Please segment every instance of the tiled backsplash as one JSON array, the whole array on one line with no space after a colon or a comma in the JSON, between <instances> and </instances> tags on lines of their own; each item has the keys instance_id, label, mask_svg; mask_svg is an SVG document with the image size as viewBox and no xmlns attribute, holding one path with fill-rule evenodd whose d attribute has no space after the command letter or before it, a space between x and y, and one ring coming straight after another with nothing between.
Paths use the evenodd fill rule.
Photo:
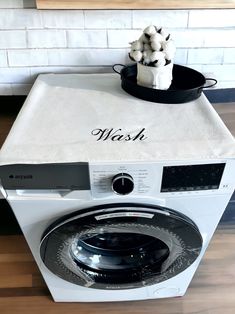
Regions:
<instances>
[{"instance_id":1,"label":"tiled backsplash","mask_svg":"<svg viewBox=\"0 0 235 314\"><path fill-rule=\"evenodd\" d=\"M143 29L151 23L160 26L168 28L174 38L177 49L175 63L188 66L199 70L206 76L217 78L218 82L217 88L235 88L235 9L227 10L60 10L36 10L34 0L0 0L0 95L27 94L31 87L36 77L40 73L54 72L58 73L95 72L111 71L111 65L118 63L126 64L130 62L127 56L129 49L129 42L137 38Z\"/></svg>"}]
</instances>

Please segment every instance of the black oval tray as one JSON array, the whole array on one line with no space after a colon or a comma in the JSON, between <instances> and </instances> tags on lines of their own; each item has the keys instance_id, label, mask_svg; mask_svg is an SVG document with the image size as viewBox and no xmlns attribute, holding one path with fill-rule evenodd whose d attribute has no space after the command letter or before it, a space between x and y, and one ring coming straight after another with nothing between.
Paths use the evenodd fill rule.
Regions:
<instances>
[{"instance_id":1,"label":"black oval tray","mask_svg":"<svg viewBox=\"0 0 235 314\"><path fill-rule=\"evenodd\" d=\"M131 95L141 99L153 102L164 103L183 103L191 101L197 99L201 94L203 89L214 86L217 82L217 80L212 78L206 78L199 72L191 68L175 64L174 63L173 70L173 78L171 86L166 90L162 90L145 87L138 85L136 80L137 72L137 65L135 64L124 66L126 65L116 64L113 66L113 70L121 76L121 85L124 90ZM214 83L208 86L204 86L207 80L212 80ZM120 72L115 68L120 65L122 68Z\"/></svg>"}]
</instances>

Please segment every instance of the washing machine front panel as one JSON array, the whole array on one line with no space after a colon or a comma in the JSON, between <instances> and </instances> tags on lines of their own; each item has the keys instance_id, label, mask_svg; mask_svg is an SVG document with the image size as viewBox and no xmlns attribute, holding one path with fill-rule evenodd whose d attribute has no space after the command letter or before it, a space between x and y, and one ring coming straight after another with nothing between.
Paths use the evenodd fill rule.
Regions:
<instances>
[{"instance_id":1,"label":"washing machine front panel","mask_svg":"<svg viewBox=\"0 0 235 314\"><path fill-rule=\"evenodd\" d=\"M46 267L56 275L68 281L78 285L99 289L131 289L155 284L166 280L179 274L191 265L199 255L202 247L202 238L197 227L189 218L175 211L162 207L132 203L117 203L97 206L81 210L56 221L45 232L42 238L40 251L41 257Z\"/></svg>"},{"instance_id":2,"label":"washing machine front panel","mask_svg":"<svg viewBox=\"0 0 235 314\"><path fill-rule=\"evenodd\" d=\"M102 163L89 165L89 178L84 181L80 176L80 182L86 182L86 186L81 185L81 190L76 190L73 185L66 189L60 189L55 182L51 181L50 189L40 189L40 185L35 181L35 188L31 190L29 184L25 190L21 188L23 182L27 183L28 177L19 177L19 175L24 175L23 168L18 169L19 185L13 186L12 178L5 187L8 200L19 222L33 254L55 300L60 301L110 301L166 297L179 295L183 295L203 255L224 210L234 187L233 176L235 162L228 160L192 160L190 161L173 161L150 163ZM212 164L223 164L226 163L217 188L210 189L181 191L161 191L164 167ZM125 175L117 180L133 178L134 188L129 194L117 194L112 187L113 180L118 174ZM118 250L109 246L105 249L114 253L109 259L101 259L100 255L106 252L103 246L105 238L109 245L116 243ZM140 248L147 257L137 264L139 268L134 266L141 257ZM38 165L33 165L26 174L32 174L35 180L38 172L31 173L31 169L35 169ZM124 262L120 264L117 260L117 253L124 255ZM10 166L3 174L3 179L12 174ZM115 278L114 274L118 269L121 278ZM76 164L72 164L75 173L79 175ZM148 250L149 246L155 244L156 250ZM132 249L135 253L131 259L129 254ZM152 259L152 263L145 264L146 260ZM91 240L86 238L90 231ZM191 243L192 235L196 240ZM97 254L91 254L95 248ZM78 255L80 248L83 255ZM101 272L106 273L102 278ZM47 169L50 173L50 164ZM108 277L111 272L113 277ZM43 164L40 173L44 169ZM136 245L137 241L141 246ZM93 212L97 210L103 212ZM99 237L104 235L104 239ZM175 250L171 249L175 245ZM126 281L122 281L123 276ZM124 292L129 289L129 293Z\"/></svg>"},{"instance_id":3,"label":"washing machine front panel","mask_svg":"<svg viewBox=\"0 0 235 314\"><path fill-rule=\"evenodd\" d=\"M147 103L121 93L120 85L116 78L109 75L50 75L39 77L1 151L0 162L0 189L12 207L39 268L55 300L60 301L119 301L178 296L184 294L204 253L234 188L235 152L233 138L203 95L195 102L176 105ZM146 136L137 139L137 135L140 125ZM110 133L100 137L96 131ZM60 100L69 99L65 107ZM179 124L178 118L183 112L184 117ZM119 133L115 129L123 131L127 138Z\"/></svg>"}]
</instances>

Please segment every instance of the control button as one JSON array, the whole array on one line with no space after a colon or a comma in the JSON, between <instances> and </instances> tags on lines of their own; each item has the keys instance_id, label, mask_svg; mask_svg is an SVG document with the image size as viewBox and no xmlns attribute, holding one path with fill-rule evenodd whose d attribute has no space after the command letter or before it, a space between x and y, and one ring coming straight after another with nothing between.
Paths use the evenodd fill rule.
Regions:
<instances>
[{"instance_id":1,"label":"control button","mask_svg":"<svg viewBox=\"0 0 235 314\"><path fill-rule=\"evenodd\" d=\"M133 191L134 187L134 182L132 176L126 173L120 173L116 175L115 175L112 180L112 188L114 192L121 195L125 195L130 193Z\"/></svg>"}]
</instances>

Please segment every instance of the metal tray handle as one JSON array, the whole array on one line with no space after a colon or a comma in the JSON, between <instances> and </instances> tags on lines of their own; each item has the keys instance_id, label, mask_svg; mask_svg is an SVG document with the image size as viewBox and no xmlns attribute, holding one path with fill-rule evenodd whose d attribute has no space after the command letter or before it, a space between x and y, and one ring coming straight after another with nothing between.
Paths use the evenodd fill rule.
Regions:
<instances>
[{"instance_id":1,"label":"metal tray handle","mask_svg":"<svg viewBox=\"0 0 235 314\"><path fill-rule=\"evenodd\" d=\"M217 80L212 78L205 78L206 81L213 81L213 83L209 85L201 87L203 88L201 89L208 88L215 86L217 84Z\"/></svg>"},{"instance_id":2,"label":"metal tray handle","mask_svg":"<svg viewBox=\"0 0 235 314\"><path fill-rule=\"evenodd\" d=\"M114 64L112 67L113 71L120 75L121 75L121 70L122 70L121 68L120 73L116 68L116 67L120 67L124 68L126 66L122 64Z\"/></svg>"}]
</instances>

